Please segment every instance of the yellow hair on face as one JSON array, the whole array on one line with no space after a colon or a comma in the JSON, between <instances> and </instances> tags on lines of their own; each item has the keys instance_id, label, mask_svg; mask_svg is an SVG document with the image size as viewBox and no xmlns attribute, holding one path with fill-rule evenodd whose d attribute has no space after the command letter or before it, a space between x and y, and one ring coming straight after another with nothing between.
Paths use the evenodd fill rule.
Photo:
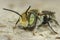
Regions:
<instances>
[{"instance_id":1,"label":"yellow hair on face","mask_svg":"<svg viewBox=\"0 0 60 40\"><path fill-rule=\"evenodd\" d=\"M27 21L26 15L27 16L26 14L22 14L22 20L23 22Z\"/></svg>"},{"instance_id":2,"label":"yellow hair on face","mask_svg":"<svg viewBox=\"0 0 60 40\"><path fill-rule=\"evenodd\" d=\"M23 26L27 26L28 20L27 22L26 14L22 14L22 18L20 20L20 24Z\"/></svg>"}]
</instances>

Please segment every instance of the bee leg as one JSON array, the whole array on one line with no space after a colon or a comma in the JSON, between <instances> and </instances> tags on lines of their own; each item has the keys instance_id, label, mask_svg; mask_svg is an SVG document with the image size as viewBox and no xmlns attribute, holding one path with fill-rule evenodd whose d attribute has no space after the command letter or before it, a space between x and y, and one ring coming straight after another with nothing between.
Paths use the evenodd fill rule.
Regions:
<instances>
[{"instance_id":1,"label":"bee leg","mask_svg":"<svg viewBox=\"0 0 60 40\"><path fill-rule=\"evenodd\" d=\"M33 29L32 33L35 37L35 31Z\"/></svg>"},{"instance_id":2,"label":"bee leg","mask_svg":"<svg viewBox=\"0 0 60 40\"><path fill-rule=\"evenodd\" d=\"M51 29L53 32L57 34L58 33L54 31L52 27L51 27L49 23L48 24L48 25Z\"/></svg>"},{"instance_id":3,"label":"bee leg","mask_svg":"<svg viewBox=\"0 0 60 40\"><path fill-rule=\"evenodd\" d=\"M19 18L15 25L17 25L17 24L20 20L20 18Z\"/></svg>"},{"instance_id":4,"label":"bee leg","mask_svg":"<svg viewBox=\"0 0 60 40\"><path fill-rule=\"evenodd\" d=\"M38 28L37 29L39 29L39 27L43 26L43 24L38 25Z\"/></svg>"},{"instance_id":5,"label":"bee leg","mask_svg":"<svg viewBox=\"0 0 60 40\"><path fill-rule=\"evenodd\" d=\"M53 20L55 23L56 24L59 26L60 26L58 22L57 21L53 19Z\"/></svg>"},{"instance_id":6,"label":"bee leg","mask_svg":"<svg viewBox=\"0 0 60 40\"><path fill-rule=\"evenodd\" d=\"M35 37L35 33L33 29L32 33Z\"/></svg>"},{"instance_id":7,"label":"bee leg","mask_svg":"<svg viewBox=\"0 0 60 40\"><path fill-rule=\"evenodd\" d=\"M20 20L20 18L19 18L15 25L15 27L12 28L15 29L17 24L18 24L18 23Z\"/></svg>"}]
</instances>

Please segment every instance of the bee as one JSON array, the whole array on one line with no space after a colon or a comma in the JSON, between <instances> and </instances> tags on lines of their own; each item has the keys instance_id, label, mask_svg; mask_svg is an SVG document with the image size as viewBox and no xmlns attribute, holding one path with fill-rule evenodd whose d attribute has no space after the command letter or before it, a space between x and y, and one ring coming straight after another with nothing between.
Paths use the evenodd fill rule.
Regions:
<instances>
[{"instance_id":1,"label":"bee","mask_svg":"<svg viewBox=\"0 0 60 40\"><path fill-rule=\"evenodd\" d=\"M24 25L21 26L20 24L19 28L26 30L33 31L34 31L34 30L36 27L37 21L40 20L39 16L43 16L43 20L42 23L37 26L37 28L38 28L46 24L49 26L49 29L50 27L52 31L57 34L58 33L54 31L54 29L50 26L50 22L53 22L54 20L55 24L59 25L59 23L53 18L55 18L55 14L54 16L55 12L47 11L42 11L42 15L37 9L31 9L30 11L31 6L30 5L26 11L22 13L22 15L15 11L9 9L3 8L5 10L13 12L17 14L18 16L19 14L19 17L15 25L14 29L15 29L17 24L19 23L17 22L20 22ZM31 16L31 15L35 16L33 17L33 21L30 25L31 20L30 22ZM28 24L25 28L26 23L27 21L28 23ZM49 17L48 18L48 16L49 16ZM20 19L20 17L21 17L21 18ZM33 34L34 34L34 33L33 32Z\"/></svg>"}]
</instances>

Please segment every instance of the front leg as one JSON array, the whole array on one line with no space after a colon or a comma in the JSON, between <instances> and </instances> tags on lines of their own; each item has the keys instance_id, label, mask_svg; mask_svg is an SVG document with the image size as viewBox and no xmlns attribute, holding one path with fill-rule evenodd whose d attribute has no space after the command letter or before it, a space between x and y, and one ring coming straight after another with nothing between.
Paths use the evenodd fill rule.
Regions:
<instances>
[{"instance_id":1,"label":"front leg","mask_svg":"<svg viewBox=\"0 0 60 40\"><path fill-rule=\"evenodd\" d=\"M20 16L19 18L15 25L17 25L17 24L20 20Z\"/></svg>"},{"instance_id":2,"label":"front leg","mask_svg":"<svg viewBox=\"0 0 60 40\"><path fill-rule=\"evenodd\" d=\"M16 22L15 27L13 27L14 30L16 28L16 26L20 20L20 16L17 22Z\"/></svg>"}]
</instances>

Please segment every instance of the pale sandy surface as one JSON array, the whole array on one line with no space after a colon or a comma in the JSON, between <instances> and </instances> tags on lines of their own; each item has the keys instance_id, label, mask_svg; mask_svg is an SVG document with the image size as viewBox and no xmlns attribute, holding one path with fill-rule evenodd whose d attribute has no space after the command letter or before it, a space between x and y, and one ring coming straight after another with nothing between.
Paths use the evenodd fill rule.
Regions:
<instances>
[{"instance_id":1,"label":"pale sandy surface","mask_svg":"<svg viewBox=\"0 0 60 40\"><path fill-rule=\"evenodd\" d=\"M20 13L20 14L24 12L28 7L30 4L34 10L35 8L38 9L40 10L38 11L47 10L48 10L56 12L56 19L60 24L60 0L0 0L0 40L60 40L60 39L56 39L56 37L60 37L60 27L59 26L55 27L52 28L57 32L59 33L57 34L51 34L51 32L48 27L44 28L46 27L41 27L38 31L34 37L32 33L33 32L29 32L16 28L18 29L13 30L14 25L15 27L15 22L16 22L19 16L14 13L3 10L3 8L7 8L12 9ZM13 4L12 5L12 6L9 5Z\"/></svg>"}]
</instances>

